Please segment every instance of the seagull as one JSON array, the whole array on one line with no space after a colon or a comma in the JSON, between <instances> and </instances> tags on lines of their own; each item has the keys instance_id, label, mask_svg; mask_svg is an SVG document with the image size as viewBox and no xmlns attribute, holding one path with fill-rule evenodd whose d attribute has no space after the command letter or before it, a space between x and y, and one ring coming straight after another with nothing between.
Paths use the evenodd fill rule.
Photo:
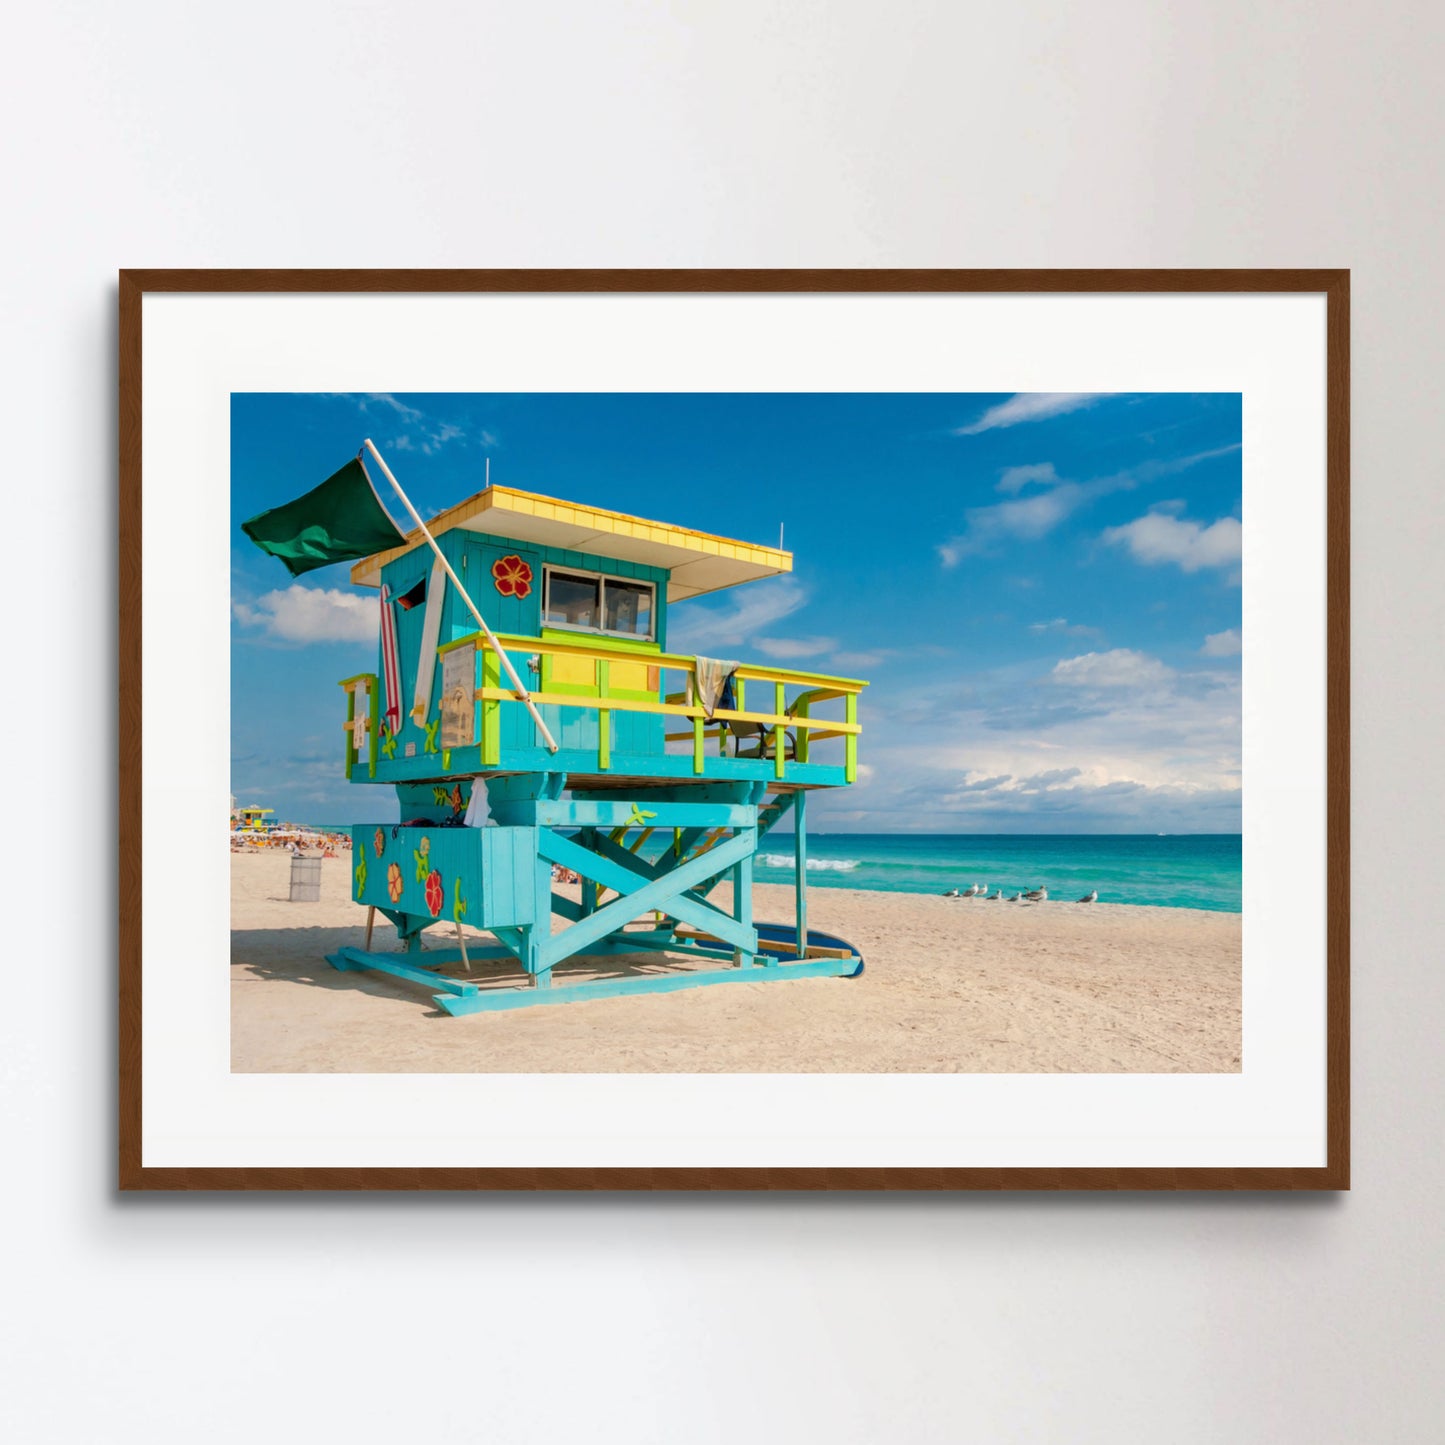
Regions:
<instances>
[{"instance_id":1,"label":"seagull","mask_svg":"<svg viewBox=\"0 0 1445 1445\"><path fill-rule=\"evenodd\" d=\"M982 898L987 896L989 889L989 885L985 884L983 885L976 885L976 896Z\"/></svg>"},{"instance_id":2,"label":"seagull","mask_svg":"<svg viewBox=\"0 0 1445 1445\"><path fill-rule=\"evenodd\" d=\"M1087 904L1097 902L1098 896L1097 888L1084 897L1080 898L1077 902Z\"/></svg>"},{"instance_id":3,"label":"seagull","mask_svg":"<svg viewBox=\"0 0 1445 1445\"><path fill-rule=\"evenodd\" d=\"M1046 901L1048 896L1046 888L1041 887L1037 889L1026 892L1022 896L1025 901L1036 902Z\"/></svg>"},{"instance_id":4,"label":"seagull","mask_svg":"<svg viewBox=\"0 0 1445 1445\"><path fill-rule=\"evenodd\" d=\"M961 896L959 889L956 887L950 890L946 890L941 896L948 898L957 898Z\"/></svg>"},{"instance_id":5,"label":"seagull","mask_svg":"<svg viewBox=\"0 0 1445 1445\"><path fill-rule=\"evenodd\" d=\"M997 901L1002 900L1004 896L1001 888L999 888L991 897L989 901Z\"/></svg>"},{"instance_id":6,"label":"seagull","mask_svg":"<svg viewBox=\"0 0 1445 1445\"><path fill-rule=\"evenodd\" d=\"M958 896L966 898L972 898L976 896L978 891L977 884L968 886L970 887Z\"/></svg>"},{"instance_id":7,"label":"seagull","mask_svg":"<svg viewBox=\"0 0 1445 1445\"><path fill-rule=\"evenodd\" d=\"M1016 893L1005 900L1005 901L1010 902L1014 902L1019 901L1020 895Z\"/></svg>"}]
</instances>

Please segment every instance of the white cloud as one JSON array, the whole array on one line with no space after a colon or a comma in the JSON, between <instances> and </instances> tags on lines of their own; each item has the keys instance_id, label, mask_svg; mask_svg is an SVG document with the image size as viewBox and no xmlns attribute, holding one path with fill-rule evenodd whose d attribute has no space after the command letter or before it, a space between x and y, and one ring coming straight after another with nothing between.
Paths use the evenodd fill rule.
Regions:
<instances>
[{"instance_id":1,"label":"white cloud","mask_svg":"<svg viewBox=\"0 0 1445 1445\"><path fill-rule=\"evenodd\" d=\"M996 487L997 491L1008 494L1016 494L1026 486L1034 483L1051 484L1059 480L1054 465L1050 463L1014 466L1004 470Z\"/></svg>"},{"instance_id":2,"label":"white cloud","mask_svg":"<svg viewBox=\"0 0 1445 1445\"><path fill-rule=\"evenodd\" d=\"M1221 632L1207 635L1200 652L1205 656L1220 657L1239 655L1242 650L1242 636L1239 629L1229 629Z\"/></svg>"},{"instance_id":3,"label":"white cloud","mask_svg":"<svg viewBox=\"0 0 1445 1445\"><path fill-rule=\"evenodd\" d=\"M685 603L678 611L669 613L668 649L675 652L716 655L718 649L737 648L751 643L779 620L795 612L805 604L808 595L794 578L784 576L752 584L741 592L733 592L723 604Z\"/></svg>"},{"instance_id":4,"label":"white cloud","mask_svg":"<svg viewBox=\"0 0 1445 1445\"><path fill-rule=\"evenodd\" d=\"M1166 683L1174 673L1157 658L1131 649L1115 649L1107 652L1092 652L1058 662L1050 675L1052 681L1065 686L1108 689L1148 687Z\"/></svg>"},{"instance_id":5,"label":"white cloud","mask_svg":"<svg viewBox=\"0 0 1445 1445\"><path fill-rule=\"evenodd\" d=\"M863 694L861 755L875 771L868 783L848 789L841 805L852 810L846 824L833 819L831 798L817 809L820 822L854 831L915 830L1189 832L1238 831L1240 824L1240 684L1237 671L1175 670L1149 654L1118 648L1067 658L1043 674L1022 661L970 674L946 673L903 694L882 687Z\"/></svg>"},{"instance_id":6,"label":"white cloud","mask_svg":"<svg viewBox=\"0 0 1445 1445\"><path fill-rule=\"evenodd\" d=\"M1030 623L1027 630L1036 634L1057 633L1067 636L1090 636L1097 637L1101 634L1096 627L1079 624L1071 624L1066 618L1061 617L1045 622Z\"/></svg>"},{"instance_id":7,"label":"white cloud","mask_svg":"<svg viewBox=\"0 0 1445 1445\"><path fill-rule=\"evenodd\" d=\"M332 397L352 403L360 413L373 415L379 411L392 412L406 429L386 442L391 449L404 452L418 452L428 456L434 455L451 442L467 443L468 434L464 428L455 422L440 420L401 401L391 393L327 393ZM486 450L497 445L497 436L488 430L479 430L474 439Z\"/></svg>"},{"instance_id":8,"label":"white cloud","mask_svg":"<svg viewBox=\"0 0 1445 1445\"><path fill-rule=\"evenodd\" d=\"M1242 526L1235 517L1224 517L1207 526L1160 512L1151 512L1125 525L1106 530L1101 538L1105 543L1125 545L1136 560L1147 565L1176 564L1188 573L1208 567L1232 566L1240 561L1242 546Z\"/></svg>"},{"instance_id":9,"label":"white cloud","mask_svg":"<svg viewBox=\"0 0 1445 1445\"><path fill-rule=\"evenodd\" d=\"M937 549L945 567L951 567L964 557L981 553L1006 540L1038 540L1103 490L1113 490L1098 482L1087 484L1062 482L1045 492L983 507L971 508L965 514L968 530L939 545Z\"/></svg>"},{"instance_id":10,"label":"white cloud","mask_svg":"<svg viewBox=\"0 0 1445 1445\"><path fill-rule=\"evenodd\" d=\"M424 414L419 410L402 403L392 394L384 393L369 393L364 400L358 403L362 410L367 410L367 401L381 404L392 409L407 421L416 422L421 420Z\"/></svg>"},{"instance_id":11,"label":"white cloud","mask_svg":"<svg viewBox=\"0 0 1445 1445\"><path fill-rule=\"evenodd\" d=\"M1005 541L1033 541L1043 537L1071 515L1101 496L1132 489L1212 459L1240 451L1239 443L1167 461L1147 462L1133 469L1081 483L1057 479L1051 463L1005 469L998 486L1001 491L1016 492L1033 482L1050 487L1047 491L986 506L970 508L965 513L966 530L936 547L945 568L953 567L966 556L989 552Z\"/></svg>"},{"instance_id":12,"label":"white cloud","mask_svg":"<svg viewBox=\"0 0 1445 1445\"><path fill-rule=\"evenodd\" d=\"M1101 394L1085 393L1019 393L1002 403L989 408L975 423L954 429L954 435L973 435L989 430L1040 420L1078 410L1100 399Z\"/></svg>"},{"instance_id":13,"label":"white cloud","mask_svg":"<svg viewBox=\"0 0 1445 1445\"><path fill-rule=\"evenodd\" d=\"M234 614L243 625L261 628L269 636L295 643L374 641L378 634L378 613L375 598L336 589L310 588L295 583L288 588L267 593L252 604L240 600L233 603Z\"/></svg>"},{"instance_id":14,"label":"white cloud","mask_svg":"<svg viewBox=\"0 0 1445 1445\"><path fill-rule=\"evenodd\" d=\"M837 645L837 638L816 636L814 637L790 638L756 637L752 641L752 645L769 657L780 659L792 659L817 656L822 653L832 651Z\"/></svg>"}]
</instances>

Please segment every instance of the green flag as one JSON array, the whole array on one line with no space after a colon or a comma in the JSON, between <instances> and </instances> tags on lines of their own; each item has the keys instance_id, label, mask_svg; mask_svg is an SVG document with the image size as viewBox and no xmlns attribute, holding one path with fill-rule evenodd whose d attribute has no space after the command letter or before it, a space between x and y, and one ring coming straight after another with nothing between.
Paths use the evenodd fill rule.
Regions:
<instances>
[{"instance_id":1,"label":"green flag","mask_svg":"<svg viewBox=\"0 0 1445 1445\"><path fill-rule=\"evenodd\" d=\"M406 541L381 504L359 459L354 459L313 490L277 508L267 510L241 523L243 532L264 551L282 561L293 577L338 561L357 560L402 544Z\"/></svg>"}]
</instances>

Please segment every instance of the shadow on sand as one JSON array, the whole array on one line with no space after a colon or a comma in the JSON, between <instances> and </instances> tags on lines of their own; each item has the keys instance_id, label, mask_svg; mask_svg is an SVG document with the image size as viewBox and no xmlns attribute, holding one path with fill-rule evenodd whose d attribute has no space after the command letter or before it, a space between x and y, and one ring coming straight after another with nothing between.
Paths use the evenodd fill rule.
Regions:
<instances>
[{"instance_id":1,"label":"shadow on sand","mask_svg":"<svg viewBox=\"0 0 1445 1445\"><path fill-rule=\"evenodd\" d=\"M326 956L346 946L365 947L364 927L296 927L231 931L231 966L260 981L337 991L349 990L416 1003L433 1016L446 1017L443 1010L433 1006L424 986L371 970L339 971L328 964ZM582 955L557 963L552 972L556 985L652 976L728 965L684 955L640 954L597 957ZM457 960L437 966L437 976L463 980L487 988L511 989L523 986L527 976L515 960L472 960L470 971ZM428 953L455 951L455 941L439 934L425 938L422 953L409 956L408 962L428 968ZM389 931L378 926L373 937L373 951L402 953ZM492 936L469 931L466 936L468 949L495 944Z\"/></svg>"}]
</instances>

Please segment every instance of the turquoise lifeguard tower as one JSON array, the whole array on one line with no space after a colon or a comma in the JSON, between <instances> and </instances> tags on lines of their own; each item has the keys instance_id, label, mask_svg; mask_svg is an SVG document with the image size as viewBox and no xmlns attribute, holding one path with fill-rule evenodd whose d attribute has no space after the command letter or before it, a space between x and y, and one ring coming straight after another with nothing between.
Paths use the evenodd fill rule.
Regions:
<instances>
[{"instance_id":1,"label":"turquoise lifeguard tower","mask_svg":"<svg viewBox=\"0 0 1445 1445\"><path fill-rule=\"evenodd\" d=\"M338 970L378 970L421 985L450 1015L723 983L857 975L864 963L851 944L808 929L806 800L813 789L846 786L856 779L861 681L668 652L669 610L689 599L791 571L789 552L499 486L488 486L408 533L402 544L356 561L350 579L380 592L382 620L377 671L345 679L344 769L350 782L394 792L375 823L353 826L353 897L394 923L401 949L344 948L328 959ZM761 839L787 817L793 819L794 919L760 924L751 916L753 870ZM580 900L554 886L554 867L579 877ZM710 896L725 880L732 883L731 907L722 910ZM489 932L496 944L465 939L463 923ZM644 966L614 967L606 959L643 954Z\"/></svg>"}]
</instances>

